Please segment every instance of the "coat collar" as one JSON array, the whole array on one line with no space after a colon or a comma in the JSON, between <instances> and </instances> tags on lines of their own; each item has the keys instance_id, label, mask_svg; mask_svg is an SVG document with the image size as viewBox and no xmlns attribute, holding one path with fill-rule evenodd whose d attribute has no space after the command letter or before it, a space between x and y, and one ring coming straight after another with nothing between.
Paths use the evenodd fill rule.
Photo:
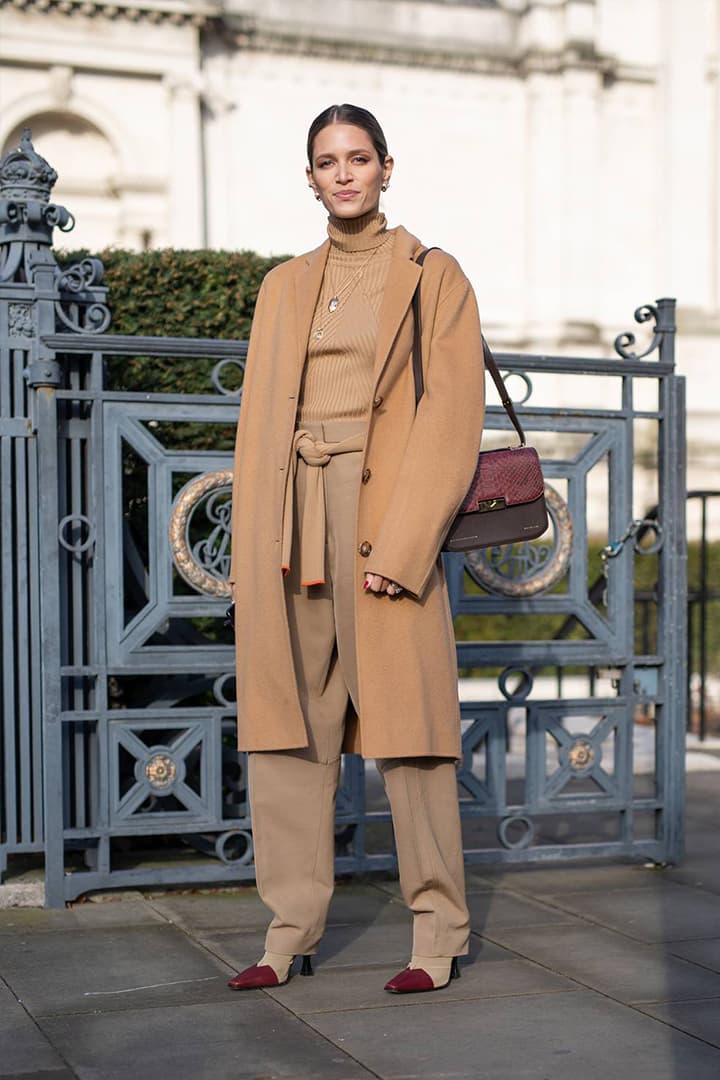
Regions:
<instances>
[{"instance_id":1,"label":"coat collar","mask_svg":"<svg viewBox=\"0 0 720 1080\"><path fill-rule=\"evenodd\" d=\"M395 231L395 237L385 290L379 316L376 351L374 366L374 384L378 380L386 363L399 328L410 305L415 288L421 276L422 268L413 260L422 248L421 242L400 225ZM296 337L300 370L305 363L309 333L322 282L330 246L328 239L322 245L298 259L299 264L294 284L295 303Z\"/></svg>"},{"instance_id":2,"label":"coat collar","mask_svg":"<svg viewBox=\"0 0 720 1080\"><path fill-rule=\"evenodd\" d=\"M296 321L295 334L297 344L299 369L304 366L310 329L321 286L331 242L327 239L323 244L299 259L299 269L295 279L295 317Z\"/></svg>"},{"instance_id":3,"label":"coat collar","mask_svg":"<svg viewBox=\"0 0 720 1080\"><path fill-rule=\"evenodd\" d=\"M414 292L422 273L422 268L413 260L422 246L419 240L401 226L397 230L382 303L380 308L374 369L374 386L378 382L387 361L399 328L411 303Z\"/></svg>"}]
</instances>

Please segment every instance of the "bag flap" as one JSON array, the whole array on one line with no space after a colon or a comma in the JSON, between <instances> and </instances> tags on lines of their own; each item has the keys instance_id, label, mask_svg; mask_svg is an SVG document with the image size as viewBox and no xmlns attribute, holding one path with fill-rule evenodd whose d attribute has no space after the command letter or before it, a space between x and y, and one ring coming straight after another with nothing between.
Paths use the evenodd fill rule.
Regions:
<instances>
[{"instance_id":1,"label":"bag flap","mask_svg":"<svg viewBox=\"0 0 720 1080\"><path fill-rule=\"evenodd\" d=\"M466 513L478 510L478 504L501 499L508 506L534 501L542 495L544 488L544 481L537 451L532 447L519 447L515 449L504 449L480 452L473 480L458 513Z\"/></svg>"}]
</instances>

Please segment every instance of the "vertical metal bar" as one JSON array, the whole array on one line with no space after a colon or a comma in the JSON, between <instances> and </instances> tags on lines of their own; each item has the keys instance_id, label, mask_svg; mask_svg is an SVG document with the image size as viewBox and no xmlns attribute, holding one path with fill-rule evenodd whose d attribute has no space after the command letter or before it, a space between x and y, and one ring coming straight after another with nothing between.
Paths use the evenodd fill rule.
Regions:
<instances>
[{"instance_id":1,"label":"vertical metal bar","mask_svg":"<svg viewBox=\"0 0 720 1080\"><path fill-rule=\"evenodd\" d=\"M107 645L108 617L106 588L105 499L106 461L104 427L104 366L102 353L96 352L91 356L90 377L90 388L93 392L89 421L88 452L89 489L96 531L96 541L92 559L90 603L88 607L88 661L96 671L93 690L93 705L98 715L97 728L90 747L95 758L90 767L90 823L96 830L107 830L109 813L107 775L108 749L107 743L108 701ZM110 840L101 838L98 850L98 869L110 870Z\"/></svg>"},{"instance_id":2,"label":"vertical metal bar","mask_svg":"<svg viewBox=\"0 0 720 1080\"><path fill-rule=\"evenodd\" d=\"M85 649L86 619L85 596L85 580L87 562L83 553L75 552L69 558L72 612L69 638L71 642L71 662L75 665L82 665L86 662ZM72 430L68 432L69 466L69 511L74 518L86 513L82 456L84 440L78 430L81 420L82 405L78 400L67 403L68 412L73 424ZM72 736L73 748L73 787L71 795L73 804L73 819L75 827L81 828L85 826L85 724L75 724ZM82 713L84 706L84 695L81 680L74 679L71 697L73 709ZM70 389L80 389L78 365L82 360L74 356L70 369ZM79 543L82 531L79 525L76 534Z\"/></svg>"},{"instance_id":3,"label":"vertical metal bar","mask_svg":"<svg viewBox=\"0 0 720 1080\"><path fill-rule=\"evenodd\" d=\"M618 471L616 486L611 480L611 488L617 486L617 501L611 497L611 508L615 508L614 531L613 539L623 534L634 515L634 388L632 375L622 378L622 409L625 417L624 434L624 455ZM620 554L614 561L619 564L612 578L615 588L607 593L614 598L615 608L614 631L618 633L620 653L629 659L635 656L635 617L634 604L627 601L634 596L634 551L632 543L626 543Z\"/></svg>"},{"instance_id":4,"label":"vertical metal bar","mask_svg":"<svg viewBox=\"0 0 720 1080\"><path fill-rule=\"evenodd\" d=\"M44 736L43 763L45 807L46 902L47 907L64 907L64 827L60 666L61 662L60 641L61 618L58 531L59 512L58 491L57 401L54 387L39 386L35 396L39 469L42 480L39 503L41 610L41 628L40 643L42 655L43 729Z\"/></svg>"},{"instance_id":5,"label":"vertical metal bar","mask_svg":"<svg viewBox=\"0 0 720 1080\"><path fill-rule=\"evenodd\" d=\"M685 796L686 681L687 576L685 379L675 374L661 377L660 391L659 486L659 516L663 529L663 542L659 557L658 606L658 642L664 665L662 670L663 698L659 722L662 727L662 759L659 763L658 777L662 784L662 845L664 861L677 862L684 852ZM660 359L674 365L675 304L674 300L659 300L658 305L658 329L661 333Z\"/></svg>"},{"instance_id":6,"label":"vertical metal bar","mask_svg":"<svg viewBox=\"0 0 720 1080\"><path fill-rule=\"evenodd\" d=\"M687 730L690 731L692 726L692 688L691 684L694 659L693 643L694 623L694 602L689 588L689 593L687 605L687 632L686 655L686 699L687 721Z\"/></svg>"},{"instance_id":7,"label":"vertical metal bar","mask_svg":"<svg viewBox=\"0 0 720 1080\"><path fill-rule=\"evenodd\" d=\"M20 841L24 844L32 842L31 789L32 781L31 718L29 646L29 623L28 614L29 580L26 450L25 439L15 438L15 544L16 550L14 584L15 602L15 642L20 645L16 650L16 727L19 752L17 766L18 791L17 799L20 822ZM13 381L14 413L18 418L24 416L24 381L20 364L21 356L13 351L11 359L11 377ZM3 589L5 596L12 596L13 589Z\"/></svg>"},{"instance_id":8,"label":"vertical metal bar","mask_svg":"<svg viewBox=\"0 0 720 1080\"><path fill-rule=\"evenodd\" d=\"M59 523L69 512L69 492L67 440L63 430L68 414L68 402L62 398L56 405L56 439L57 477L56 490L57 506L54 529L57 537ZM69 553L64 547L58 547L58 625L62 627L60 638L60 666L70 665L72 661L71 613L69 580ZM62 818L65 826L72 821L72 764L69 741L72 728L63 732L59 759L63 774L62 793L63 797ZM72 689L67 678L60 676L60 703L62 709L70 709L72 702ZM66 529L66 535L73 535Z\"/></svg>"},{"instance_id":9,"label":"vertical metal bar","mask_svg":"<svg viewBox=\"0 0 720 1080\"><path fill-rule=\"evenodd\" d=\"M704 493L701 497L701 526L699 580L700 638L699 646L700 688L699 741L704 741L706 733L706 695L708 623L707 612L708 580L707 506L707 497Z\"/></svg>"},{"instance_id":10,"label":"vertical metal bar","mask_svg":"<svg viewBox=\"0 0 720 1080\"><path fill-rule=\"evenodd\" d=\"M15 622L13 582L15 578L16 561L12 498L3 497L0 501L0 536L2 544L0 568L2 620L2 688L3 710L3 762L5 801L5 834L7 847L12 848L18 841L16 755L17 752L16 731ZM0 359L0 424L12 418L11 367L9 350L4 350ZM4 493L13 491L13 435L0 435L0 490Z\"/></svg>"},{"instance_id":11,"label":"vertical metal bar","mask_svg":"<svg viewBox=\"0 0 720 1080\"><path fill-rule=\"evenodd\" d=\"M42 665L41 636L39 545L40 540L39 517L39 493L36 428L32 441L28 440L28 529L31 540L30 551L30 643L32 660L30 690L32 721L32 771L33 793L33 836L35 841L42 841L44 833L43 749L43 723L41 669ZM31 415L31 391L25 386L26 414Z\"/></svg>"}]
</instances>

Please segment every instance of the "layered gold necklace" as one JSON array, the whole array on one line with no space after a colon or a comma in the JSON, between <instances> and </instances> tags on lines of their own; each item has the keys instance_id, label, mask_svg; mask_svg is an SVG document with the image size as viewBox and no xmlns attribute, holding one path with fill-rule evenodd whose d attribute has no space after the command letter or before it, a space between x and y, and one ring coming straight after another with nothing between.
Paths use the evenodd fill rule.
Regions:
<instances>
[{"instance_id":1,"label":"layered gold necklace","mask_svg":"<svg viewBox=\"0 0 720 1080\"><path fill-rule=\"evenodd\" d=\"M327 303L327 311L331 315L337 311L341 304L347 300L358 284L367 266L387 241L388 236L374 248L368 258L336 288ZM317 340L321 339L330 320L326 320L313 331L313 335Z\"/></svg>"}]
</instances>

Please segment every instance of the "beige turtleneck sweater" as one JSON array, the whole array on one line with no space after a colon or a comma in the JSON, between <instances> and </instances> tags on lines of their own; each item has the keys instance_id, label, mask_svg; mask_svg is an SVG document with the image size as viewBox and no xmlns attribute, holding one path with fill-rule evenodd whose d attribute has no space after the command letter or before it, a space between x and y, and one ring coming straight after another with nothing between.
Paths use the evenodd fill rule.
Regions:
<instances>
[{"instance_id":1,"label":"beige turtleneck sweater","mask_svg":"<svg viewBox=\"0 0 720 1080\"><path fill-rule=\"evenodd\" d=\"M354 219L329 218L328 231L331 245L321 288L310 331L298 413L298 423L336 419L361 419L367 414L371 396L379 312L394 241L394 230L387 230L385 214L371 213Z\"/></svg>"}]
</instances>

